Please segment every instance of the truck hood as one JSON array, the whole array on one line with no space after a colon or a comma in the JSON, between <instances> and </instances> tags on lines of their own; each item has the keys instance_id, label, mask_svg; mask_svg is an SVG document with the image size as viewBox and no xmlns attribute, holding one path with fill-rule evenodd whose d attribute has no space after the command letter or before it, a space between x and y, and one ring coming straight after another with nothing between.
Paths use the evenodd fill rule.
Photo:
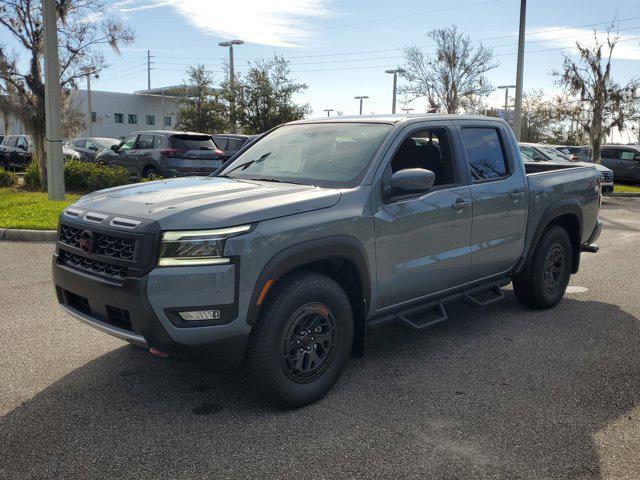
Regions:
<instances>
[{"instance_id":1,"label":"truck hood","mask_svg":"<svg viewBox=\"0 0 640 480\"><path fill-rule=\"evenodd\" d=\"M232 179L219 177L186 177L130 185L98 191L82 197L74 206L83 210L125 217L157 221L162 229L181 229L222 228L322 209L335 205L341 196L339 190L294 184Z\"/></svg>"}]
</instances>

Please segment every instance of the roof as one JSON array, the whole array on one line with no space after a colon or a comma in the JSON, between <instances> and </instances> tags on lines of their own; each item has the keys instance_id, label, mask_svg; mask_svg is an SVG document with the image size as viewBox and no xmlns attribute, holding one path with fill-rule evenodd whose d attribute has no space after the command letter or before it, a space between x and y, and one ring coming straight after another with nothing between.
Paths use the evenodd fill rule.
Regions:
<instances>
[{"instance_id":1,"label":"roof","mask_svg":"<svg viewBox=\"0 0 640 480\"><path fill-rule=\"evenodd\" d=\"M144 130L140 131L135 131L130 133L129 135L140 134L146 134L167 135L200 135L211 136L211 134L204 133L198 132L185 131L171 130Z\"/></svg>"},{"instance_id":2,"label":"roof","mask_svg":"<svg viewBox=\"0 0 640 480\"><path fill-rule=\"evenodd\" d=\"M433 114L387 114L383 115L361 115L345 116L323 117L299 120L288 123L291 124L320 123L362 122L365 123L387 123L396 124L406 122L431 121L472 120L493 121L503 123L505 121L495 117L488 117L476 115Z\"/></svg>"}]
</instances>

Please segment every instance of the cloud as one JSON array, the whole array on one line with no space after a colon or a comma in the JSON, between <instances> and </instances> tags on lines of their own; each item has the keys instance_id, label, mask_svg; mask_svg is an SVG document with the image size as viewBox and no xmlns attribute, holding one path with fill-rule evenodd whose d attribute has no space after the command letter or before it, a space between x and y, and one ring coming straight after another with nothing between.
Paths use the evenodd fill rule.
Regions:
<instances>
[{"instance_id":1,"label":"cloud","mask_svg":"<svg viewBox=\"0 0 640 480\"><path fill-rule=\"evenodd\" d=\"M537 49L542 43L554 47L561 47L576 51L576 42L580 42L581 45L595 45L593 29L583 28L574 28L550 27L545 29L534 30L527 34L528 40L532 40L536 41L536 47L530 46L526 48ZM613 58L617 59L632 60L640 60L640 36L636 35L619 34L619 40L613 51ZM606 42L606 31L595 31L600 42Z\"/></svg>"},{"instance_id":2,"label":"cloud","mask_svg":"<svg viewBox=\"0 0 640 480\"><path fill-rule=\"evenodd\" d=\"M120 0L111 5L124 15L142 11L160 8L170 9L179 14L193 26L206 34L213 35L223 38L240 38L246 42L281 47L297 47L312 35L313 29L307 22L320 18L328 18L333 15L327 7L330 0L238 0L227 2L213 2L209 0Z\"/></svg>"}]
</instances>

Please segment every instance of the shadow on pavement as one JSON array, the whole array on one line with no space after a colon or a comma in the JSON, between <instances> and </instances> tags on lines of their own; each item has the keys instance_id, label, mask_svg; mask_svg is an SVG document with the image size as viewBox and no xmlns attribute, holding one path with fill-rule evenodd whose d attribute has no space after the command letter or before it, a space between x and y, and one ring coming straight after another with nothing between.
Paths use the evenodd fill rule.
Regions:
<instances>
[{"instance_id":1,"label":"shadow on pavement","mask_svg":"<svg viewBox=\"0 0 640 480\"><path fill-rule=\"evenodd\" d=\"M610 423L624 417L640 402L640 324L637 318L607 303L566 299L553 311L539 312L521 308L510 292L505 302L480 310L457 306L450 322L418 334L391 325L369 332L366 358L352 362L334 391L322 402L297 411L281 412L264 407L240 378L210 375L181 362L157 359L133 347L121 347L75 370L0 419L0 478L247 478L251 476L286 478L407 477L432 478L602 478L601 461L593 436Z\"/></svg>"}]
</instances>

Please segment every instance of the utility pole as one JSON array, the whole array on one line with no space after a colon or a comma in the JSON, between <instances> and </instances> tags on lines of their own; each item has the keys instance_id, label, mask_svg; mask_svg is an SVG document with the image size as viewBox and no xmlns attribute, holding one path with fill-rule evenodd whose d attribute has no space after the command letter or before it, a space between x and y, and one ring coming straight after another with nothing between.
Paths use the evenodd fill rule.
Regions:
<instances>
[{"instance_id":1,"label":"utility pole","mask_svg":"<svg viewBox=\"0 0 640 480\"><path fill-rule=\"evenodd\" d=\"M147 50L147 90L151 90L151 72L152 68L151 66L153 62L150 60L153 58L150 54L150 50Z\"/></svg>"},{"instance_id":2,"label":"utility pole","mask_svg":"<svg viewBox=\"0 0 640 480\"><path fill-rule=\"evenodd\" d=\"M65 194L61 130L61 108L57 30L57 23L56 0L43 0L44 40L45 93L45 121L46 125L45 146L48 196L48 200L64 200Z\"/></svg>"},{"instance_id":3,"label":"utility pole","mask_svg":"<svg viewBox=\"0 0 640 480\"><path fill-rule=\"evenodd\" d=\"M504 114L504 118L507 122L508 124L509 118L508 120L509 114L508 116L509 108L509 89L512 88L516 88L516 86L514 85L504 85L496 87L499 89L505 89L505 95Z\"/></svg>"},{"instance_id":4,"label":"utility pole","mask_svg":"<svg viewBox=\"0 0 640 480\"><path fill-rule=\"evenodd\" d=\"M221 42L217 45L224 47L229 47L229 86L231 95L230 98L230 113L231 133L236 133L235 103L235 79L234 66L233 45L240 45L244 44L244 41L236 39L229 41Z\"/></svg>"},{"instance_id":5,"label":"utility pole","mask_svg":"<svg viewBox=\"0 0 640 480\"><path fill-rule=\"evenodd\" d=\"M325 109L323 110L327 113L327 117L330 117L330 113L334 111L334 109Z\"/></svg>"},{"instance_id":6,"label":"utility pole","mask_svg":"<svg viewBox=\"0 0 640 480\"><path fill-rule=\"evenodd\" d=\"M392 106L392 114L396 114L396 107L397 85L397 75L400 73L404 73L405 71L404 69L398 68L397 69L387 70L384 72L389 74L393 74L393 83Z\"/></svg>"},{"instance_id":7,"label":"utility pole","mask_svg":"<svg viewBox=\"0 0 640 480\"><path fill-rule=\"evenodd\" d=\"M87 86L87 101L88 117L87 115L88 121L88 136L91 137L93 136L92 125L93 121L92 112L91 84L91 76L94 72L92 68L87 67L84 70L86 76Z\"/></svg>"},{"instance_id":8,"label":"utility pole","mask_svg":"<svg viewBox=\"0 0 640 480\"><path fill-rule=\"evenodd\" d=\"M356 96L353 98L359 100L359 115L362 115L363 109L363 100L370 98L367 96Z\"/></svg>"},{"instance_id":9,"label":"utility pole","mask_svg":"<svg viewBox=\"0 0 640 480\"><path fill-rule=\"evenodd\" d=\"M514 116L514 132L517 140L520 141L521 135L522 104L523 90L524 51L525 45L525 34L526 12L526 0L521 0L520 12L519 33L517 63L516 86L515 111Z\"/></svg>"}]
</instances>

